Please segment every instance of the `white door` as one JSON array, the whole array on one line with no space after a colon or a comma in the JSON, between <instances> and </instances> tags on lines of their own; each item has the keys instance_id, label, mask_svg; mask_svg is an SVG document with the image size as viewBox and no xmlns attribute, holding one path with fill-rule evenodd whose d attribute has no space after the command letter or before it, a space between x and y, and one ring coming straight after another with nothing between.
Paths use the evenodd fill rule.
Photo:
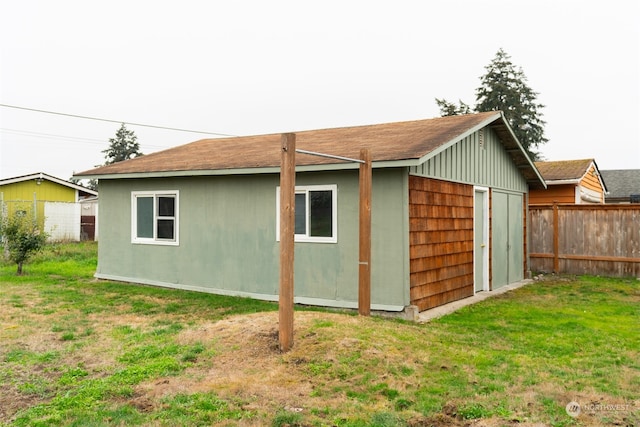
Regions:
<instances>
[{"instance_id":1,"label":"white door","mask_svg":"<svg viewBox=\"0 0 640 427\"><path fill-rule=\"evenodd\" d=\"M488 190L476 188L474 195L474 292L485 291L489 289L488 282L488 222L487 218Z\"/></svg>"}]
</instances>

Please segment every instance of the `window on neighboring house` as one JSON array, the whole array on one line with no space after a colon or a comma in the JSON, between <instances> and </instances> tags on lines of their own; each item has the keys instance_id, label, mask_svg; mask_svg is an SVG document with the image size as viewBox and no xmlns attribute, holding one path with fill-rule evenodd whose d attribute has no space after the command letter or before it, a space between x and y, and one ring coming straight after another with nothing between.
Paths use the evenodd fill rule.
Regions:
<instances>
[{"instance_id":1,"label":"window on neighboring house","mask_svg":"<svg viewBox=\"0 0 640 427\"><path fill-rule=\"evenodd\" d=\"M178 191L163 191L161 192L132 192L132 243L178 245Z\"/></svg>"},{"instance_id":2,"label":"window on neighboring house","mask_svg":"<svg viewBox=\"0 0 640 427\"><path fill-rule=\"evenodd\" d=\"M320 185L318 186L296 186L295 193L295 241L302 242L337 243L337 185ZM277 210L276 214L277 222L277 240L279 240L280 226L280 187L277 187Z\"/></svg>"}]
</instances>

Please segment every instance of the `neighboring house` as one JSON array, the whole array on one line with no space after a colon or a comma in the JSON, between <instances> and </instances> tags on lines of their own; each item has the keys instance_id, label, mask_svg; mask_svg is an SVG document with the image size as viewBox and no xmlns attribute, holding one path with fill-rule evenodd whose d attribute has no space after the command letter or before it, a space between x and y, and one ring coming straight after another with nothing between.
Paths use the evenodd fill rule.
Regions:
<instances>
[{"instance_id":1,"label":"neighboring house","mask_svg":"<svg viewBox=\"0 0 640 427\"><path fill-rule=\"evenodd\" d=\"M32 174L0 180L0 204L8 214L17 210L27 210L33 214L41 227L49 234L51 240L80 240L80 202L84 199L97 196L97 192L65 180L41 172Z\"/></svg>"},{"instance_id":2,"label":"neighboring house","mask_svg":"<svg viewBox=\"0 0 640 427\"><path fill-rule=\"evenodd\" d=\"M627 170L602 170L601 173L607 185L608 193L605 197L606 203L640 203L640 169L629 169Z\"/></svg>"},{"instance_id":3,"label":"neighboring house","mask_svg":"<svg viewBox=\"0 0 640 427\"><path fill-rule=\"evenodd\" d=\"M373 162L372 218L371 309L399 312L410 306L423 310L522 280L527 267L525 217L528 188L545 188L544 182L499 111L377 125L296 132L297 149L358 159L362 148L370 149ZM207 139L77 174L78 177L100 179L100 235L97 277L107 279L270 300L278 300L279 268L279 185L281 134L216 139ZM358 164L298 153L296 159L295 303L357 308L358 288Z\"/></svg>"},{"instance_id":4,"label":"neighboring house","mask_svg":"<svg viewBox=\"0 0 640 427\"><path fill-rule=\"evenodd\" d=\"M531 189L529 196L529 204L570 203L570 204L605 203L605 196L607 188L594 159L554 161L535 162L536 167L546 182L547 189Z\"/></svg>"}]
</instances>

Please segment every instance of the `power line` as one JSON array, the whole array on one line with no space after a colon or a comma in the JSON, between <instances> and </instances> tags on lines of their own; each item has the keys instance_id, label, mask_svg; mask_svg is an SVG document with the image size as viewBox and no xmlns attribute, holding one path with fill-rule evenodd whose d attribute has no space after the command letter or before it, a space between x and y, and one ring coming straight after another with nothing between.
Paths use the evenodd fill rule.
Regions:
<instances>
[{"instance_id":1,"label":"power line","mask_svg":"<svg viewBox=\"0 0 640 427\"><path fill-rule=\"evenodd\" d=\"M63 139L67 140L71 139L81 141L104 144L105 142L99 139L78 137L69 136L36 132L23 130L4 128L0 128L0 132L4 132L13 133L21 135L42 137L46 137L58 139Z\"/></svg>"},{"instance_id":2,"label":"power line","mask_svg":"<svg viewBox=\"0 0 640 427\"><path fill-rule=\"evenodd\" d=\"M108 143L100 139L77 137L43 133L37 132L18 130L16 129L0 128L0 132L12 133L24 136L41 138L50 139L63 140L69 142L74 142L90 144L97 145L104 145ZM164 149L169 147L164 146L142 143L143 146L153 148Z\"/></svg>"},{"instance_id":3,"label":"power line","mask_svg":"<svg viewBox=\"0 0 640 427\"><path fill-rule=\"evenodd\" d=\"M237 135L226 134L222 133L200 131L185 129L167 127L154 125L150 125L123 121L99 118L87 116L43 110L18 106L5 104L0 104L0 107L10 108L22 110L42 113L63 116L98 121L113 123L122 123L134 126L144 127L167 130L194 133L211 135L232 137Z\"/></svg>"}]
</instances>

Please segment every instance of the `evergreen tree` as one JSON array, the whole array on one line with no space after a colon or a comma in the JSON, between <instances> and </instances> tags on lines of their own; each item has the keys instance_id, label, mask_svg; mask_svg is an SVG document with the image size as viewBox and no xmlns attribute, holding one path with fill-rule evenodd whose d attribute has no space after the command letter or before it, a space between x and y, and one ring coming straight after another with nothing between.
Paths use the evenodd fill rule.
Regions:
<instances>
[{"instance_id":1,"label":"evergreen tree","mask_svg":"<svg viewBox=\"0 0 640 427\"><path fill-rule=\"evenodd\" d=\"M537 94L527 84L527 79L521 68L513 65L510 56L500 48L495 57L489 65L485 67L487 73L481 77L481 85L476 91L476 102L475 111L484 112L496 110L501 110L513 131L532 161L539 160L539 154L536 150L540 144L545 144L548 140L544 135L544 126L546 122L542 120L540 110L545 107L536 101Z\"/></svg>"},{"instance_id":2,"label":"evergreen tree","mask_svg":"<svg viewBox=\"0 0 640 427\"><path fill-rule=\"evenodd\" d=\"M436 102L440 110L441 117L448 116L468 114L472 113L471 107L460 100L458 101L458 105L447 101L444 99L440 99L436 98Z\"/></svg>"},{"instance_id":3,"label":"evergreen tree","mask_svg":"<svg viewBox=\"0 0 640 427\"><path fill-rule=\"evenodd\" d=\"M485 67L487 73L481 77L481 85L476 91L476 105L473 109L461 101L456 105L443 99L436 98L436 102L440 110L441 116L445 116L501 110L519 141L532 161L540 160L540 155L536 150L540 144L545 144L548 140L544 135L544 128L545 122L541 118L542 114L540 110L545 106L536 102L537 93L532 90L527 84L527 79L522 69L514 66L509 55L500 48L495 57L489 65Z\"/></svg>"},{"instance_id":4,"label":"evergreen tree","mask_svg":"<svg viewBox=\"0 0 640 427\"><path fill-rule=\"evenodd\" d=\"M139 143L137 141L137 137L134 132L127 129L124 123L123 123L116 133L115 138L110 138L109 141L110 145L107 149L102 151L105 155L106 160L105 165L113 164L125 160L126 160L144 155L140 151Z\"/></svg>"},{"instance_id":5,"label":"evergreen tree","mask_svg":"<svg viewBox=\"0 0 640 427\"><path fill-rule=\"evenodd\" d=\"M71 177L68 181L73 183L77 185L80 185L92 190L97 191L98 191L98 181L99 180L95 179L84 180Z\"/></svg>"}]
</instances>

